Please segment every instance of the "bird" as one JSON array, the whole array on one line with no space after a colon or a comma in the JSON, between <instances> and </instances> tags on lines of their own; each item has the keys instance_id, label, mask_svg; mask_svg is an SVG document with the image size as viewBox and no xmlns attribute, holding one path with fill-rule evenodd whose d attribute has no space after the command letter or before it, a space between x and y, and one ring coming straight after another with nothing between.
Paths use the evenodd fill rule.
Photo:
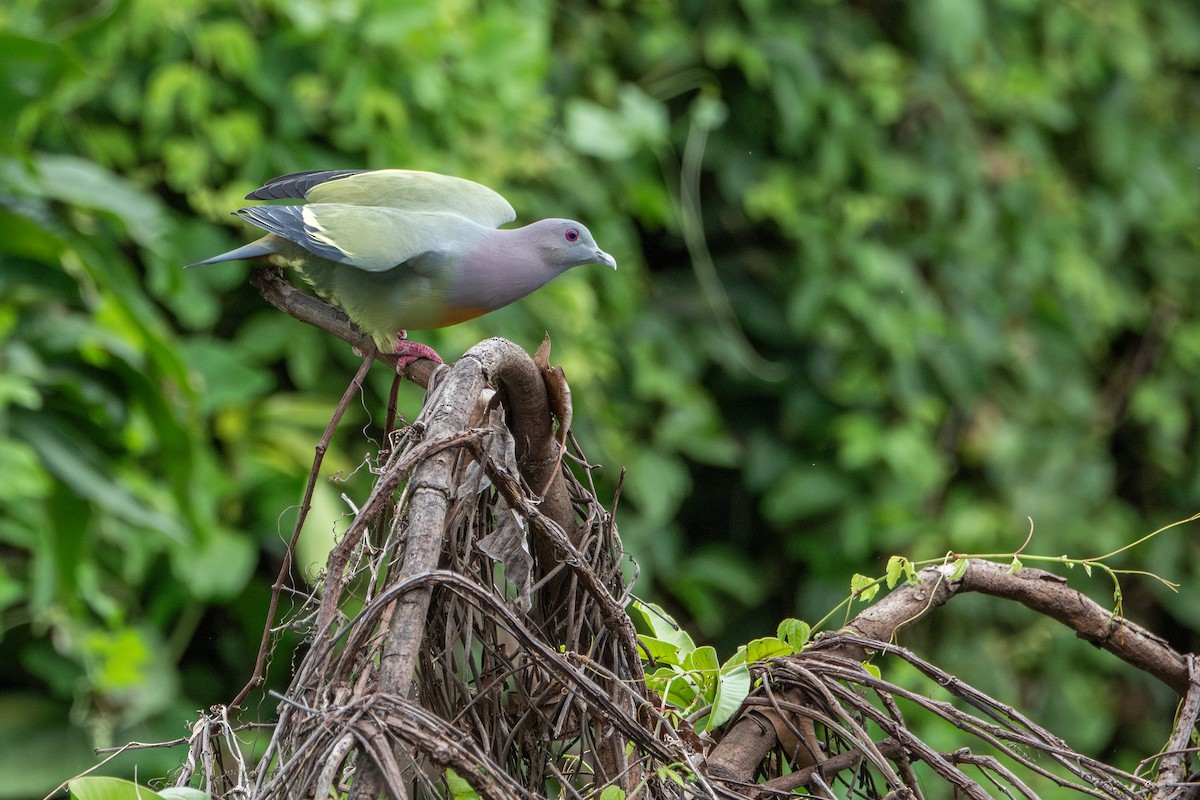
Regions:
<instances>
[{"instance_id":1,"label":"bird","mask_svg":"<svg viewBox=\"0 0 1200 800\"><path fill-rule=\"evenodd\" d=\"M246 196L246 200L304 200L299 204L260 205L239 209L233 214L268 232L249 244L192 264L188 268L239 260L264 259L295 270L321 297L342 308L358 327L371 336L380 352L397 354L399 370L421 357L442 362L431 347L407 340L407 329L432 329L454 325L500 308L526 296L571 267L593 264L617 269L616 260L598 246L589 230L576 220L548 218L517 228L499 228L517 218L514 209L499 193L474 181L431 172L400 169L358 170L307 170L276 177Z\"/></svg>"}]
</instances>

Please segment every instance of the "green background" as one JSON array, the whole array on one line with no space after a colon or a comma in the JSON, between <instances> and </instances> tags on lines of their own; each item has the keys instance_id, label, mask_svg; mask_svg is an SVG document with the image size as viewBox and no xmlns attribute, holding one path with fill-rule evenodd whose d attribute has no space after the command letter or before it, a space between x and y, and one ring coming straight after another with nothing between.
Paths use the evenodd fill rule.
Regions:
<instances>
[{"instance_id":1,"label":"green background","mask_svg":"<svg viewBox=\"0 0 1200 800\"><path fill-rule=\"evenodd\" d=\"M1035 525L1028 553L1096 557L1199 509L1200 296L1200 10L1192 0L917 0L913 2L418 0L179 0L9 1L0 6L0 686L0 797L38 796L94 761L90 747L185 736L199 709L231 699L250 672L267 598L317 439L358 361L345 345L268 307L246 282L247 264L179 268L254 237L227 215L264 179L301 168L408 167L464 176L501 190L524 222L550 215L583 219L621 269L576 269L517 305L462 326L415 335L452 359L484 336L503 335L532 350L548 330L576 397L576 434L612 494L620 468L628 468L617 521L640 570L638 593L667 606L724 656L789 615L816 621L847 595L852 573L882 574L888 554L931 559L953 552L1013 552ZM1063 735L1071 745L1130 769L1166 741L1175 702L1165 689L1026 610L976 596L958 599L900 640ZM1125 612L1184 650L1196 650L1200 620L1196 529L1181 526L1112 561L1182 583L1178 595L1143 577L1123 580ZM345 483L322 481L299 561L316 569L333 533L370 485L364 457L377 442L390 377L378 367L325 462ZM146 780L178 763L180 750L124 755L111 770ZM1111 606L1111 583L1073 571L1071 583ZM292 640L283 641L271 677L284 681ZM400 393L410 419L420 396L410 385ZM929 730L935 745L954 750L954 734ZM254 700L248 714L269 716L274 701Z\"/></svg>"}]
</instances>

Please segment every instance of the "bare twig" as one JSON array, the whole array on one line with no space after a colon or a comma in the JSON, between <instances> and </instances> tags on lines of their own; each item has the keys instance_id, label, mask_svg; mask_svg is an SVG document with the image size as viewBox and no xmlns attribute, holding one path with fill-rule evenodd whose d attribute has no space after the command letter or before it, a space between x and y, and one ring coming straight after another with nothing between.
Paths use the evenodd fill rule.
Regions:
<instances>
[{"instance_id":1,"label":"bare twig","mask_svg":"<svg viewBox=\"0 0 1200 800\"><path fill-rule=\"evenodd\" d=\"M332 439L332 435L347 409L352 398L361 391L363 380L374 359L373 349L364 358L357 372L344 393L317 445L310 472L291 537L284 553L276 580L273 584L262 636L253 672L245 686L229 704L231 708L238 708L246 697L265 681L266 660L270 647L271 634L282 590L287 585L295 549L311 506L311 502L324 456Z\"/></svg>"}]
</instances>

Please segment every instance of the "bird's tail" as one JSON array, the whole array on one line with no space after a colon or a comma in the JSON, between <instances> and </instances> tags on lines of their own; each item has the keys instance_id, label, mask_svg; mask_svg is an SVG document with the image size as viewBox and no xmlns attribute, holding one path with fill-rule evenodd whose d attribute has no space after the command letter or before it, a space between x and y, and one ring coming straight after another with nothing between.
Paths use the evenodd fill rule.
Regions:
<instances>
[{"instance_id":1,"label":"bird's tail","mask_svg":"<svg viewBox=\"0 0 1200 800\"><path fill-rule=\"evenodd\" d=\"M276 252L269 242L259 240L233 250L201 261L186 265L184 269L230 261L250 259L268 255Z\"/></svg>"}]
</instances>

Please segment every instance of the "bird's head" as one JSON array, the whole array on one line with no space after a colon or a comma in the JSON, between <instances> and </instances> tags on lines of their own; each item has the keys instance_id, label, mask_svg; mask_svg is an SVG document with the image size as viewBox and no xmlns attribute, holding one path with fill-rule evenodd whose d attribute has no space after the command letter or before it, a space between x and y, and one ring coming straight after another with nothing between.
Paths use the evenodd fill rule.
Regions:
<instances>
[{"instance_id":1,"label":"bird's head","mask_svg":"<svg viewBox=\"0 0 1200 800\"><path fill-rule=\"evenodd\" d=\"M561 219L546 219L528 226L537 243L549 262L560 265L562 269L588 264L597 264L616 269L617 265L615 259L598 246L589 230L583 224L573 220Z\"/></svg>"}]
</instances>

